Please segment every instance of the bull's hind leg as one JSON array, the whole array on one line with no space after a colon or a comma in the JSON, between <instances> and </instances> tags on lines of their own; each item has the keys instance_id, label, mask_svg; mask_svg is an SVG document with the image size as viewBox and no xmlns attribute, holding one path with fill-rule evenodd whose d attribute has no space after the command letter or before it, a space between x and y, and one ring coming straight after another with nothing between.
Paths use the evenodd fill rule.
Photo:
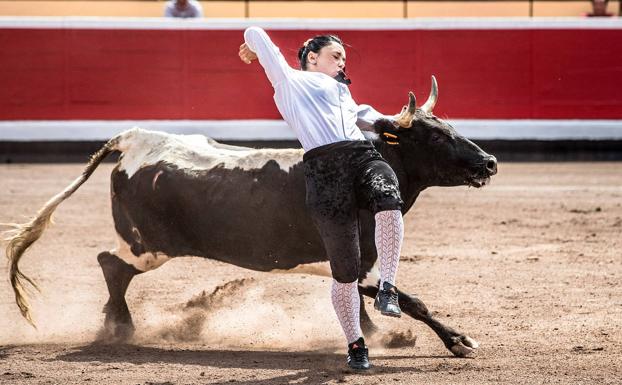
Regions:
<instances>
[{"instance_id":1,"label":"bull's hind leg","mask_svg":"<svg viewBox=\"0 0 622 385\"><path fill-rule=\"evenodd\" d=\"M131 281L134 276L157 268L169 260L168 256L158 252L146 252L140 233L137 228L133 228L131 233L134 238L131 244L127 243L122 236L118 236L118 247L110 252L101 252L98 257L106 282L109 291L110 297L104 308L104 313L106 314L102 339L111 339L116 342L126 340L132 336L135 329L125 298L126 291Z\"/></svg>"},{"instance_id":2,"label":"bull's hind leg","mask_svg":"<svg viewBox=\"0 0 622 385\"><path fill-rule=\"evenodd\" d=\"M416 319L425 323L434 330L434 331L441 339L446 347L455 355L459 357L464 357L473 354L479 345L475 340L443 324L432 316L424 303L419 299L398 290L399 302L402 312ZM378 286L359 285L359 292L369 297L374 298L378 292Z\"/></svg>"},{"instance_id":3,"label":"bull's hind leg","mask_svg":"<svg viewBox=\"0 0 622 385\"><path fill-rule=\"evenodd\" d=\"M132 336L135 329L133 323L131 315L125 299L125 295L130 282L134 276L142 272L119 258L119 257L109 252L101 252L97 258L102 269L109 293L110 297L103 310L105 314L104 330L101 338L107 340L126 340Z\"/></svg>"}]
</instances>

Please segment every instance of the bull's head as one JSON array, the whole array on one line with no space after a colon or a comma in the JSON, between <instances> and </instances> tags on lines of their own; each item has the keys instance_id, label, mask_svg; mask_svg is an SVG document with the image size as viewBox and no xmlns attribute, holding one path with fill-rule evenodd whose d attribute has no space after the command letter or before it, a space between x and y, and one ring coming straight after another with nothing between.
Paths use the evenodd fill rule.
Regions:
<instances>
[{"instance_id":1,"label":"bull's head","mask_svg":"<svg viewBox=\"0 0 622 385\"><path fill-rule=\"evenodd\" d=\"M409 105L404 107L401 113L395 116L395 123L385 120L376 121L375 127L378 134L384 139L388 146L387 151L398 157L403 168L409 179L415 178L425 185L451 186L464 185L480 187L488 183L490 177L497 173L497 162L495 157L488 154L475 144L460 134L448 123L434 116L432 112L438 97L438 86L433 75L431 91L427 101L420 107L416 107L416 99L413 93L409 92ZM391 151L392 146L397 151Z\"/></svg>"}]
</instances>

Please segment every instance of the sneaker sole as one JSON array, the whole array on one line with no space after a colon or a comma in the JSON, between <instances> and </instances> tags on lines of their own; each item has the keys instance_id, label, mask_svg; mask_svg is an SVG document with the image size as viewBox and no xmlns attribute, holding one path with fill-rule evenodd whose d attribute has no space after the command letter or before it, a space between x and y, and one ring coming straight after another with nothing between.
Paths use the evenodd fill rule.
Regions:
<instances>
[{"instance_id":1,"label":"sneaker sole","mask_svg":"<svg viewBox=\"0 0 622 385\"><path fill-rule=\"evenodd\" d=\"M380 310L380 307L375 301L374 305L374 309L380 311L382 315L397 318L401 318L401 311L400 313L396 313L383 311Z\"/></svg>"},{"instance_id":2,"label":"sneaker sole","mask_svg":"<svg viewBox=\"0 0 622 385\"><path fill-rule=\"evenodd\" d=\"M382 315L391 317L396 318L401 318L401 313L385 312L380 311Z\"/></svg>"}]
</instances>

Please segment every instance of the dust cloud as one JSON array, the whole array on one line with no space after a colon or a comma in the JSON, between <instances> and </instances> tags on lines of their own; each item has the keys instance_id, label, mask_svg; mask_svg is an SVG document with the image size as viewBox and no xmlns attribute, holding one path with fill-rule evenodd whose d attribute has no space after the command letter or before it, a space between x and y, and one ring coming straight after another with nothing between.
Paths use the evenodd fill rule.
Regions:
<instances>
[{"instance_id":1,"label":"dust cloud","mask_svg":"<svg viewBox=\"0 0 622 385\"><path fill-rule=\"evenodd\" d=\"M249 349L292 349L299 350L342 349L345 342L328 295L328 288L321 293L313 292L297 296L293 306L286 306L293 301L272 296L271 289L256 279L238 279L217 287L211 292L203 291L183 304L164 312L153 307L148 310L150 323L143 334L136 337L143 343L166 343L187 342L208 344L215 347L243 347ZM415 345L416 337L410 329L404 330L395 330L388 332L381 331L368 340L376 347L397 348ZM378 322L379 327L384 322Z\"/></svg>"},{"instance_id":2,"label":"dust cloud","mask_svg":"<svg viewBox=\"0 0 622 385\"><path fill-rule=\"evenodd\" d=\"M253 279L238 279L217 287L211 292L203 291L183 304L167 311L151 308L147 311L150 315L149 322L144 333L136 338L142 342L188 342L203 343L215 346L275 349L294 348L307 350L334 347L343 340L331 303L323 298L315 300L305 296L295 303L295 307L286 307L292 300L280 302L271 298L269 289Z\"/></svg>"}]
</instances>

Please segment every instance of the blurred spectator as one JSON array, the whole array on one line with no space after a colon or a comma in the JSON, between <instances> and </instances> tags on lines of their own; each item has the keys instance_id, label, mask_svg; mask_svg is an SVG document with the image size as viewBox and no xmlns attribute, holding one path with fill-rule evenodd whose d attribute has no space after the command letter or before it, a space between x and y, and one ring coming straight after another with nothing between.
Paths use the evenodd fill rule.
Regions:
<instances>
[{"instance_id":1,"label":"blurred spectator","mask_svg":"<svg viewBox=\"0 0 622 385\"><path fill-rule=\"evenodd\" d=\"M202 7L198 1L194 0L171 0L166 3L164 14L165 17L188 18L196 18L203 17L203 12Z\"/></svg>"},{"instance_id":2,"label":"blurred spectator","mask_svg":"<svg viewBox=\"0 0 622 385\"><path fill-rule=\"evenodd\" d=\"M593 17L609 17L613 16L613 14L607 12L608 0L592 0L592 5L593 11L592 13L588 13L584 16Z\"/></svg>"}]
</instances>

